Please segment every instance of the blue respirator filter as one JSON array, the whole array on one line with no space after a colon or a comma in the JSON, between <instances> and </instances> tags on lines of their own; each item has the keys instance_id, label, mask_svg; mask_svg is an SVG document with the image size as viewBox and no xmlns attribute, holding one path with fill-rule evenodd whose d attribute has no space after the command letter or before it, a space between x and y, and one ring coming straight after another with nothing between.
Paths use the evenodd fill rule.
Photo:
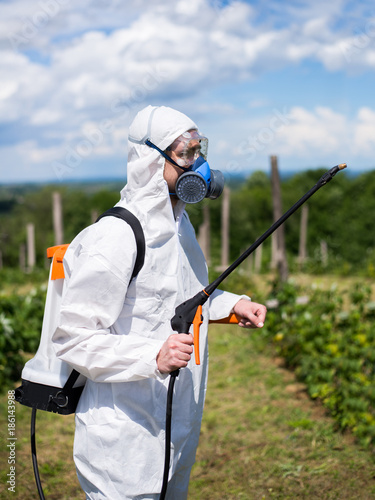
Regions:
<instances>
[{"instance_id":1,"label":"blue respirator filter","mask_svg":"<svg viewBox=\"0 0 375 500\"><path fill-rule=\"evenodd\" d=\"M205 159L201 155L193 165L192 170L181 175L176 182L176 193L179 199L186 203L191 204L197 203L203 200L204 198L215 199L221 195L224 187L224 176L222 172L218 170L212 170Z\"/></svg>"}]
</instances>

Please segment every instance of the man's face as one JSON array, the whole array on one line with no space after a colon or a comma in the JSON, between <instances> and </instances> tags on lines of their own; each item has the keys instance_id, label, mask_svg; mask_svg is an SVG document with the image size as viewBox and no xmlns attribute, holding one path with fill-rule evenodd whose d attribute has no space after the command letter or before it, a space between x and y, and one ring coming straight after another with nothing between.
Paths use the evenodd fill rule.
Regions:
<instances>
[{"instance_id":1,"label":"man's face","mask_svg":"<svg viewBox=\"0 0 375 500\"><path fill-rule=\"evenodd\" d=\"M188 168L192 166L200 153L201 147L198 131L194 130L189 130L190 138L182 136L176 139L166 152L175 162L185 168ZM164 179L167 181L169 192L175 192L175 187L177 179L184 173L184 169L180 168L166 160L164 170Z\"/></svg>"},{"instance_id":2,"label":"man's face","mask_svg":"<svg viewBox=\"0 0 375 500\"><path fill-rule=\"evenodd\" d=\"M166 160L165 162L164 171L164 178L168 184L168 188L170 193L174 193L177 180L184 172L181 168L178 167Z\"/></svg>"}]
</instances>

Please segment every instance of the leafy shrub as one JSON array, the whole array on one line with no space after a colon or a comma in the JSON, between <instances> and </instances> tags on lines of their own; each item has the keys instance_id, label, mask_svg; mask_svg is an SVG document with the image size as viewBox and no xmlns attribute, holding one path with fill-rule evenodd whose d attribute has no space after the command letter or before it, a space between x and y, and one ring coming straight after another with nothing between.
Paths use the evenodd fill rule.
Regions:
<instances>
[{"instance_id":1,"label":"leafy shrub","mask_svg":"<svg viewBox=\"0 0 375 500\"><path fill-rule=\"evenodd\" d=\"M19 379L24 363L24 353L34 353L38 348L43 317L46 288L42 286L32 290L29 294L23 296L15 294L0 295L0 385L3 391L7 389L11 383Z\"/></svg>"},{"instance_id":2,"label":"leafy shrub","mask_svg":"<svg viewBox=\"0 0 375 500\"><path fill-rule=\"evenodd\" d=\"M17 339L12 326L12 320L3 313L0 313L0 385L3 391L9 388L9 383L17 379L22 367L23 359L19 344L19 339Z\"/></svg>"},{"instance_id":3,"label":"leafy shrub","mask_svg":"<svg viewBox=\"0 0 375 500\"><path fill-rule=\"evenodd\" d=\"M370 289L360 284L354 286L348 294L349 305L344 305L343 296L334 289L326 291L315 289L309 290L309 301L304 304L299 303L298 298L304 291L288 283L281 287L275 287L273 295L279 302L278 308L268 312L267 326L264 334L273 339L280 355L284 357L288 365L307 386L311 398L319 398L335 418L340 429L350 428L364 446L375 445L375 329L373 325L375 317L375 304L370 302Z\"/></svg>"},{"instance_id":4,"label":"leafy shrub","mask_svg":"<svg viewBox=\"0 0 375 500\"><path fill-rule=\"evenodd\" d=\"M249 277L247 272L241 269L237 269L230 274L219 288L221 288L225 290L229 290L234 293L247 295L252 296L256 287L252 280ZM209 281L212 282L220 276L221 272L211 269L209 275ZM260 302L261 298L258 292L257 297L257 301Z\"/></svg>"}]
</instances>

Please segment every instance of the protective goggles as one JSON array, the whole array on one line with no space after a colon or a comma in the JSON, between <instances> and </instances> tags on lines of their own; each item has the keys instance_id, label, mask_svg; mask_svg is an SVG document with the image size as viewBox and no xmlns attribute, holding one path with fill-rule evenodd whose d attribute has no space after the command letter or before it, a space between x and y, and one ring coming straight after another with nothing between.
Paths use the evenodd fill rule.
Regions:
<instances>
[{"instance_id":1,"label":"protective goggles","mask_svg":"<svg viewBox=\"0 0 375 500\"><path fill-rule=\"evenodd\" d=\"M200 134L195 129L190 132L186 132L180 136L164 151L159 148L148 139L145 140L145 144L155 149L166 159L174 165L186 171L190 170L195 161L201 156L205 159L207 159L208 145L208 139Z\"/></svg>"},{"instance_id":2,"label":"protective goggles","mask_svg":"<svg viewBox=\"0 0 375 500\"><path fill-rule=\"evenodd\" d=\"M192 166L197 159L201 156L206 160L207 159L208 145L208 139L195 130L190 132L186 132L180 136L168 147L166 151L173 153L176 158L176 163L181 167L188 168Z\"/></svg>"}]
</instances>

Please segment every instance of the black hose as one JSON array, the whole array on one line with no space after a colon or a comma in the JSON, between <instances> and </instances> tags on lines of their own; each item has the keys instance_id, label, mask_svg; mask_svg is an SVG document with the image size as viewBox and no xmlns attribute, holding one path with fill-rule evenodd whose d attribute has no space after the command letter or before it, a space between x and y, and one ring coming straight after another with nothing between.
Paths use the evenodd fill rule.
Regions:
<instances>
[{"instance_id":1,"label":"black hose","mask_svg":"<svg viewBox=\"0 0 375 500\"><path fill-rule=\"evenodd\" d=\"M163 481L162 488L160 496L160 500L164 500L165 499L168 483L169 472L170 462L171 440L171 429L172 411L173 391L176 378L179 372L177 371L171 373L168 389L167 397L166 416L165 439L165 455L164 468Z\"/></svg>"},{"instance_id":2,"label":"black hose","mask_svg":"<svg viewBox=\"0 0 375 500\"><path fill-rule=\"evenodd\" d=\"M37 412L36 408L32 408L31 421L31 450L33 466L34 471L34 475L38 491L40 499L45 500L45 497L43 491L39 474L36 450L35 430L36 416L36 412Z\"/></svg>"}]
</instances>

